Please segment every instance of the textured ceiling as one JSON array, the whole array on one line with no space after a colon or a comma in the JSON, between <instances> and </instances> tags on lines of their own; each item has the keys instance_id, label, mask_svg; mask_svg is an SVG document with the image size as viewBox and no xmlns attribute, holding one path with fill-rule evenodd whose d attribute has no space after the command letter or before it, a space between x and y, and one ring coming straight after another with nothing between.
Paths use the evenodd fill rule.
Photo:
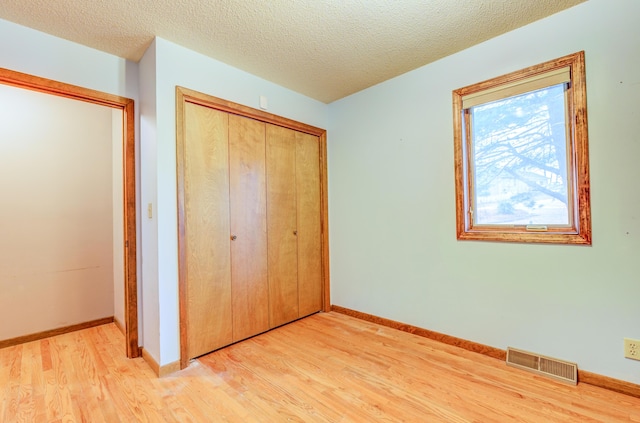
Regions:
<instances>
[{"instance_id":1,"label":"textured ceiling","mask_svg":"<svg viewBox=\"0 0 640 423\"><path fill-rule=\"evenodd\" d=\"M139 60L154 37L158 36L236 67L323 102L328 103L506 32L580 3L585 0L0 0L0 18L26 26L135 61Z\"/></svg>"}]
</instances>

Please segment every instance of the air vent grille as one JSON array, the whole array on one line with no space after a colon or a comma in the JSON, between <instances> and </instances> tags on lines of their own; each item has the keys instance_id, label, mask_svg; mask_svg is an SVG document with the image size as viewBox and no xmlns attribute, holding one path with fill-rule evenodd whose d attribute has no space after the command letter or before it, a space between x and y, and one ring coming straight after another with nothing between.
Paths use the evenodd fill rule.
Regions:
<instances>
[{"instance_id":1,"label":"air vent grille","mask_svg":"<svg viewBox=\"0 0 640 423\"><path fill-rule=\"evenodd\" d=\"M507 365L540 374L573 385L577 385L577 364L568 362L525 351L516 349L509 347L507 350Z\"/></svg>"}]
</instances>

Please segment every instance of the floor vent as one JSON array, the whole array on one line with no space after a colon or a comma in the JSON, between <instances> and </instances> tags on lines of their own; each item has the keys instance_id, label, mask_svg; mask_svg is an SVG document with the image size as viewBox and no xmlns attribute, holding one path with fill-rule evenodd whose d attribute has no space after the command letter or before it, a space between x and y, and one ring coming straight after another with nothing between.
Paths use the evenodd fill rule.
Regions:
<instances>
[{"instance_id":1,"label":"floor vent","mask_svg":"<svg viewBox=\"0 0 640 423\"><path fill-rule=\"evenodd\" d=\"M576 364L516 349L509 347L507 350L507 356L506 361L507 365L540 374L568 384L577 385L577 366Z\"/></svg>"}]
</instances>

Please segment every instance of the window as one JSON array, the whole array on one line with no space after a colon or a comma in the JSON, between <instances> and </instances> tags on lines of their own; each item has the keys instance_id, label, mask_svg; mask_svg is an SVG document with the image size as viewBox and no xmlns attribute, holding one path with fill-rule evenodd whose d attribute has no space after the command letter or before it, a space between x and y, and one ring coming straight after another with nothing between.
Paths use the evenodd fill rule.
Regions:
<instances>
[{"instance_id":1,"label":"window","mask_svg":"<svg viewBox=\"0 0 640 423\"><path fill-rule=\"evenodd\" d=\"M576 244L591 244L591 237L586 90L584 52L574 54L453 91L457 235L459 240L474 240Z\"/></svg>"}]
</instances>

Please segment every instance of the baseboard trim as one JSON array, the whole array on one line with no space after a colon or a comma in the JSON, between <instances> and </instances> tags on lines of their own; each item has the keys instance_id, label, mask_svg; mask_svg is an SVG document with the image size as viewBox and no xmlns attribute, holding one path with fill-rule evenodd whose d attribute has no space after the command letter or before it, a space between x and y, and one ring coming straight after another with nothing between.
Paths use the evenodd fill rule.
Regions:
<instances>
[{"instance_id":1,"label":"baseboard trim","mask_svg":"<svg viewBox=\"0 0 640 423\"><path fill-rule=\"evenodd\" d=\"M140 348L142 357L158 377L163 377L180 370L180 362L176 361L165 365L161 367L154 358L142 347Z\"/></svg>"},{"instance_id":2,"label":"baseboard trim","mask_svg":"<svg viewBox=\"0 0 640 423\"><path fill-rule=\"evenodd\" d=\"M159 365L151 355L142 347L141 350L141 355L144 360L154 372L158 377L159 375L159 370L160 366Z\"/></svg>"},{"instance_id":3,"label":"baseboard trim","mask_svg":"<svg viewBox=\"0 0 640 423\"><path fill-rule=\"evenodd\" d=\"M361 312L339 306L331 305L332 311L351 316L363 320L417 335L468 350L502 360L506 360L506 351L496 348L433 331L403 323Z\"/></svg>"},{"instance_id":4,"label":"baseboard trim","mask_svg":"<svg viewBox=\"0 0 640 423\"><path fill-rule=\"evenodd\" d=\"M635 397L640 398L640 385L590 372L578 369L578 382L588 384Z\"/></svg>"},{"instance_id":5,"label":"baseboard trim","mask_svg":"<svg viewBox=\"0 0 640 423\"><path fill-rule=\"evenodd\" d=\"M330 310L346 315L377 324L406 332L458 347L504 361L506 360L506 351L501 349L470 341L433 331L358 311L334 305L332 305ZM640 398L640 385L578 369L578 382L595 386L631 396Z\"/></svg>"},{"instance_id":6,"label":"baseboard trim","mask_svg":"<svg viewBox=\"0 0 640 423\"><path fill-rule=\"evenodd\" d=\"M114 316L103 318L81 323L58 328L22 336L0 341L0 349L25 343L40 340L46 338L93 327L115 322L114 321Z\"/></svg>"},{"instance_id":7,"label":"baseboard trim","mask_svg":"<svg viewBox=\"0 0 640 423\"><path fill-rule=\"evenodd\" d=\"M122 322L116 318L114 316L114 323L121 333L126 336L126 331L124 326Z\"/></svg>"}]
</instances>

